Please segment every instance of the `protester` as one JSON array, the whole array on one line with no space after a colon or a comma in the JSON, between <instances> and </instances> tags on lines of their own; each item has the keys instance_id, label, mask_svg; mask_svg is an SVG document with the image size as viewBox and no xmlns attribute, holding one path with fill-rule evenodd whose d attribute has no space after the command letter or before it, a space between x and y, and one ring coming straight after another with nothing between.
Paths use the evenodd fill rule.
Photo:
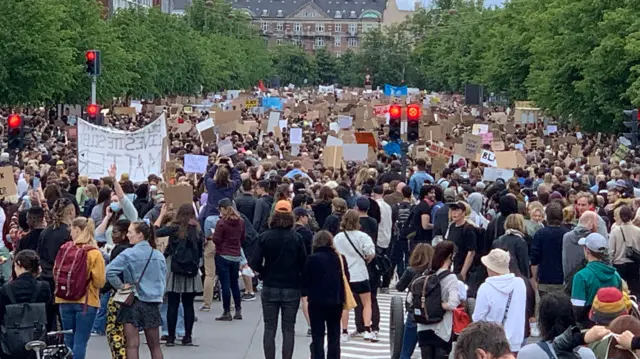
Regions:
<instances>
[{"instance_id":1,"label":"protester","mask_svg":"<svg viewBox=\"0 0 640 359\"><path fill-rule=\"evenodd\" d=\"M612 259L612 263L616 270L627 284L632 294L640 294L640 277L639 279L640 268L639 263L628 257L629 250L636 251L640 254L640 229L631 223L634 215L628 206L624 205L618 209L618 217L622 224L612 229L609 240L609 253Z\"/></svg>"}]
</instances>

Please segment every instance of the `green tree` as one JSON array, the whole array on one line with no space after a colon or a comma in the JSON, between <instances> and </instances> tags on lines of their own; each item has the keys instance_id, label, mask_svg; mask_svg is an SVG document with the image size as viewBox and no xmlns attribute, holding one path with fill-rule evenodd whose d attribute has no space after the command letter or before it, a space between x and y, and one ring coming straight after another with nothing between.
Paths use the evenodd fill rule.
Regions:
<instances>
[{"instance_id":1,"label":"green tree","mask_svg":"<svg viewBox=\"0 0 640 359\"><path fill-rule=\"evenodd\" d=\"M315 51L315 56L317 64L318 70L319 83L327 85L335 83L337 79L338 75L338 64L337 57L333 54L329 52L324 48L321 48Z\"/></svg>"},{"instance_id":2,"label":"green tree","mask_svg":"<svg viewBox=\"0 0 640 359\"><path fill-rule=\"evenodd\" d=\"M306 52L300 47L292 45L282 45L277 47L272 50L273 58L273 63L274 73L280 77L280 82L283 86L291 83L297 86L304 86L306 79L308 84L313 84L318 76L318 66L314 57Z\"/></svg>"}]
</instances>

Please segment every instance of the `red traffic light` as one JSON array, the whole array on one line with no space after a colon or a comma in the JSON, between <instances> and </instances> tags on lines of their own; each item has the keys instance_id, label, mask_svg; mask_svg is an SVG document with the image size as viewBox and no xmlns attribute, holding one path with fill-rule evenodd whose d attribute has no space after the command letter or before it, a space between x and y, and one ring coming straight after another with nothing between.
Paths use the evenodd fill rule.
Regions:
<instances>
[{"instance_id":1,"label":"red traffic light","mask_svg":"<svg viewBox=\"0 0 640 359\"><path fill-rule=\"evenodd\" d=\"M86 54L86 59L89 61L94 61L96 57L96 56L95 52L91 51L87 51Z\"/></svg>"},{"instance_id":2,"label":"red traffic light","mask_svg":"<svg viewBox=\"0 0 640 359\"><path fill-rule=\"evenodd\" d=\"M21 117L17 114L13 114L9 116L8 121L8 125L9 129L13 129L18 128L21 126L22 121Z\"/></svg>"},{"instance_id":3,"label":"red traffic light","mask_svg":"<svg viewBox=\"0 0 640 359\"><path fill-rule=\"evenodd\" d=\"M407 108L407 116L408 120L413 121L419 120L421 116L421 109L420 105L418 105L412 104L414 105L409 105Z\"/></svg>"},{"instance_id":4,"label":"red traffic light","mask_svg":"<svg viewBox=\"0 0 640 359\"><path fill-rule=\"evenodd\" d=\"M391 105L389 109L389 112L390 118L399 118L401 115L401 107L398 105Z\"/></svg>"},{"instance_id":5,"label":"red traffic light","mask_svg":"<svg viewBox=\"0 0 640 359\"><path fill-rule=\"evenodd\" d=\"M99 111L99 109L98 105L94 104L90 104L87 108L87 112L89 116L93 117L97 115Z\"/></svg>"}]
</instances>

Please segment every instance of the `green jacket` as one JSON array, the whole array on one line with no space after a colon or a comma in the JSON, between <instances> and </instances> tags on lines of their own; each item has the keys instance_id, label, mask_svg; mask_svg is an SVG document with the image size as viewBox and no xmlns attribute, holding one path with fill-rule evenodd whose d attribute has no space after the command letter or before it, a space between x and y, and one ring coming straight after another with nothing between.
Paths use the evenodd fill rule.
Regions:
<instances>
[{"instance_id":1,"label":"green jacket","mask_svg":"<svg viewBox=\"0 0 640 359\"><path fill-rule=\"evenodd\" d=\"M615 287L622 290L622 280L614 267L600 261L592 261L587 264L585 268L576 273L573 280L571 297L572 305L580 307L590 307L592 304L597 292L600 288L611 287Z\"/></svg>"}]
</instances>

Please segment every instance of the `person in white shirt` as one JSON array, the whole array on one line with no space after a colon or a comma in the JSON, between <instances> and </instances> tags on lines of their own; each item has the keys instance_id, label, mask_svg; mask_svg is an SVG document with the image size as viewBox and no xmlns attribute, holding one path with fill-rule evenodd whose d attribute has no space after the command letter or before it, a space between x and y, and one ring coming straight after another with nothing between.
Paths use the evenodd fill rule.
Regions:
<instances>
[{"instance_id":1,"label":"person in white shirt","mask_svg":"<svg viewBox=\"0 0 640 359\"><path fill-rule=\"evenodd\" d=\"M380 222L378 225L377 252L389 256L390 254L390 248L393 223L392 222L392 208L388 203L384 201L382 187L376 185L373 189L373 198L378 204L380 208ZM394 272L388 271L390 272L383 276L380 289L381 293L389 293L389 285Z\"/></svg>"},{"instance_id":2,"label":"person in white shirt","mask_svg":"<svg viewBox=\"0 0 640 359\"><path fill-rule=\"evenodd\" d=\"M517 353L524 341L526 314L526 286L523 280L511 273L509 268L510 258L509 253L501 249L494 249L488 254L480 259L487 269L489 277L478 289L475 308L472 317L472 321L487 321L502 324L507 335L512 352Z\"/></svg>"},{"instance_id":3,"label":"person in white shirt","mask_svg":"<svg viewBox=\"0 0 640 359\"><path fill-rule=\"evenodd\" d=\"M334 238L334 246L339 253L345 256L347 263L350 276L349 280L351 289L354 295L358 295L362 304L363 316L365 327L364 339L368 341L377 341L377 337L371 330L372 311L369 275L367 265L375 256L375 246L370 236L360 230L359 213L354 210L349 210L342 216L341 226L341 230ZM348 326L348 311L344 311L342 318L342 341L348 341L350 336L347 330Z\"/></svg>"}]
</instances>

